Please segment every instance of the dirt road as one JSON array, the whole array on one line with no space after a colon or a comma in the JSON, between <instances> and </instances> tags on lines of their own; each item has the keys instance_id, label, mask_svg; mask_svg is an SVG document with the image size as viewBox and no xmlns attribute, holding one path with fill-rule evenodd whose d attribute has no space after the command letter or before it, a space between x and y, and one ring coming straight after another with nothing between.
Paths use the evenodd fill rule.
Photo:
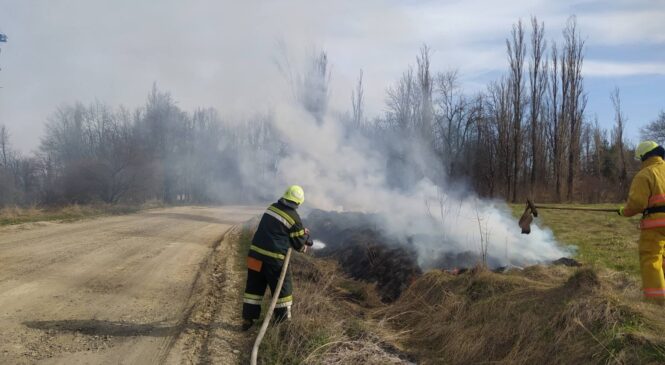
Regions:
<instances>
[{"instance_id":1,"label":"dirt road","mask_svg":"<svg viewBox=\"0 0 665 365\"><path fill-rule=\"evenodd\" d=\"M226 346L231 353L234 344L223 338L224 333L238 332L233 313L237 313L238 301L234 287L240 285L239 272L229 258L238 257L237 248L228 243L238 232L237 225L259 214L261 209L246 207L204 208L200 207L180 207L145 211L131 215L101 218L70 223L38 223L0 228L0 364L40 363L53 364L152 364L173 363L228 362L211 353L210 346Z\"/></svg>"}]
</instances>

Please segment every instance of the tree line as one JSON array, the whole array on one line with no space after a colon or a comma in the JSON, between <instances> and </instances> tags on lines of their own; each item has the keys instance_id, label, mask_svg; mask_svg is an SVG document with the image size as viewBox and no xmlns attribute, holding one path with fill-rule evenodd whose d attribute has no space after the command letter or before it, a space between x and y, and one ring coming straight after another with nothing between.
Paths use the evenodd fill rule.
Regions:
<instances>
[{"instance_id":1,"label":"tree line","mask_svg":"<svg viewBox=\"0 0 665 365\"><path fill-rule=\"evenodd\" d=\"M529 196L541 201L607 202L624 199L630 175L639 168L623 135L627 120L623 112L618 88L610 93L615 118L611 131L601 128L598 121L586 112L587 97L582 70L586 46L573 16L566 22L560 43L546 41L544 24L533 17L528 26L519 20L506 40L507 72L478 93L465 93L457 71L432 72L430 47L422 46L413 65L386 91L385 112L371 118L366 113L362 70L353 91L348 112L333 114L350 135L361 135L384 159L387 185L404 190L425 176L443 186L451 182L471 186L479 195L517 202ZM170 95L153 86L144 105L135 109L115 108L99 102L88 105L76 103L58 108L49 118L37 153L25 156L13 150L8 129L0 125L0 205L60 204L100 202L113 203L139 203L154 199L170 203L227 203L270 199L278 162L289 154L289 146L274 124L274 117L269 111L242 121L224 120L214 108L199 108L190 113L181 109ZM301 77L289 79L295 101L319 123L330 113L328 105L330 74L328 55L323 51L313 55ZM665 141L665 111L641 131L645 137Z\"/></svg>"},{"instance_id":2,"label":"tree line","mask_svg":"<svg viewBox=\"0 0 665 365\"><path fill-rule=\"evenodd\" d=\"M260 115L248 122L231 125L222 121L217 111L211 108L200 108L190 114L180 109L169 93L159 91L154 85L144 107L130 110L121 107L115 109L98 102L86 106L80 103L60 107L48 120L38 152L30 156L24 156L12 150L7 129L2 125L0 136L1 163L0 168L0 204L35 204L56 205L76 203L83 204L94 202L117 203L139 203L154 199L168 203L186 202L193 203L222 202L236 202L251 192L244 191L247 187L243 183L246 173L258 181L261 175L269 176L270 172L255 168L245 173L242 165L269 166L263 162L280 154L270 139L273 134L271 124ZM252 161L241 161L240 155Z\"/></svg>"},{"instance_id":3,"label":"tree line","mask_svg":"<svg viewBox=\"0 0 665 365\"><path fill-rule=\"evenodd\" d=\"M631 146L626 143L624 135L627 119L622 108L619 88L615 88L608 94L614 109L614 120L611 130L601 128L597 118L586 113L587 98L582 71L585 53L585 41L580 34L575 17L569 18L563 30L560 43L545 40L545 25L532 16L529 27L520 20L514 25L506 43L508 70L499 79L489 83L484 91L468 94L462 89L458 73L454 71L430 73L430 49L423 45L414 68L409 68L387 93L387 112L370 123L374 125L387 125L389 129L400 130L402 136L406 130L420 130L421 142L431 146L447 179L460 180L474 187L475 191L484 196L497 197L516 202L530 196L542 201L563 202L606 202L624 200L630 182L629 175L639 170L639 162L633 160ZM659 118L642 129L643 137L665 142L665 116L662 112Z\"/></svg>"}]
</instances>

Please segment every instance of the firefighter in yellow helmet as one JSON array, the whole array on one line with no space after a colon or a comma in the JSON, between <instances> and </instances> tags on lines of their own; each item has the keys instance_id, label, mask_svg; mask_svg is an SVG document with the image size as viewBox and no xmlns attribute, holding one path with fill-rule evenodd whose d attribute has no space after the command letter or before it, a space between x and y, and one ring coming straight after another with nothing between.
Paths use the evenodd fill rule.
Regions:
<instances>
[{"instance_id":1,"label":"firefighter in yellow helmet","mask_svg":"<svg viewBox=\"0 0 665 365\"><path fill-rule=\"evenodd\" d=\"M638 145L635 152L635 159L642 161L641 168L632 181L628 198L626 205L618 210L619 215L629 217L639 214L644 214L640 224L641 232L639 240L639 256L643 289L643 293L646 299L661 304L665 304L665 279L663 271L663 257L665 242L665 160L665 149L652 141L645 141Z\"/></svg>"},{"instance_id":2,"label":"firefighter in yellow helmet","mask_svg":"<svg viewBox=\"0 0 665 365\"><path fill-rule=\"evenodd\" d=\"M248 272L246 286L243 298L243 330L248 330L259 317L261 312L261 305L266 288L270 287L272 295L278 295L274 320L279 321L291 318L292 292L291 274L287 272L283 285L279 293L274 294L288 248L291 247L297 251L304 252L313 243L309 236L309 230L304 227L300 217L296 210L305 200L303 189L297 185L293 185L288 188L280 199L268 207L261 219L256 232L252 240L247 259Z\"/></svg>"}]
</instances>

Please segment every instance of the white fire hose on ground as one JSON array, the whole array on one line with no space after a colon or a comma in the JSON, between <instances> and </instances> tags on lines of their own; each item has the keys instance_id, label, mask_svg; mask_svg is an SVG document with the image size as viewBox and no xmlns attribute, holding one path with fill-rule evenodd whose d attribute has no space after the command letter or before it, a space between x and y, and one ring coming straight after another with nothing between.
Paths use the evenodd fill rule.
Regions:
<instances>
[{"instance_id":1,"label":"white fire hose on ground","mask_svg":"<svg viewBox=\"0 0 665 365\"><path fill-rule=\"evenodd\" d=\"M276 306L277 301L283 285L288 267L291 255L292 250L289 246L284 262L277 285L275 289L272 294L272 297L270 305L266 313L261 327L253 346L250 364L255 365L257 364L257 360L259 347L266 332L271 318L273 313Z\"/></svg>"}]
</instances>

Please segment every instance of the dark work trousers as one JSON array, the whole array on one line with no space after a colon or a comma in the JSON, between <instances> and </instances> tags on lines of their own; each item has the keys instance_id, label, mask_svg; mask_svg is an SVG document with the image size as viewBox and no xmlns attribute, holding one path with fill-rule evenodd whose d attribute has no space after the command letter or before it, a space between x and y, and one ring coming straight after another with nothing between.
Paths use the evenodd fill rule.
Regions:
<instances>
[{"instance_id":1,"label":"dark work trousers","mask_svg":"<svg viewBox=\"0 0 665 365\"><path fill-rule=\"evenodd\" d=\"M259 319L261 311L261 305L267 285L273 294L277 285L281 271L283 262L276 263L266 262L261 262L250 257L248 261L253 261L252 264L248 264L248 271L246 287L243 297L243 319ZM292 283L290 270L288 270L276 304L274 316L274 321L280 321L291 317L292 293Z\"/></svg>"}]
</instances>

